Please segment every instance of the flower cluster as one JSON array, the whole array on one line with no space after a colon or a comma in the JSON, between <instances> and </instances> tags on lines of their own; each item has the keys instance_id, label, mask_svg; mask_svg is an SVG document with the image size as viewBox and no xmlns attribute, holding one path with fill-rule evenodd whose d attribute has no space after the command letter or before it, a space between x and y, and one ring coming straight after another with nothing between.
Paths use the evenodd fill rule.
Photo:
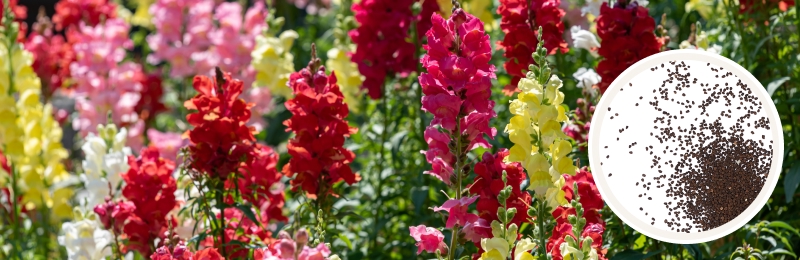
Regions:
<instances>
[{"instance_id":1,"label":"flower cluster","mask_svg":"<svg viewBox=\"0 0 800 260\"><path fill-rule=\"evenodd\" d=\"M504 51L504 57L508 59L503 66L512 78L510 84L505 87L504 91L508 94L519 91L516 86L520 79L525 77L525 72L529 64L535 63L530 55L535 49L540 39L544 39L544 46L551 51L547 54L554 54L558 51L565 54L568 50L567 44L563 38L564 28L562 18L565 12L559 8L561 0L501 0L497 12L502 16L500 27L505 34L503 40L499 42ZM543 27L542 31L536 31L536 27Z\"/></svg>"},{"instance_id":2,"label":"flower cluster","mask_svg":"<svg viewBox=\"0 0 800 260\"><path fill-rule=\"evenodd\" d=\"M153 52L148 58L149 62L154 64L163 61L169 63L171 67L170 73L171 77L182 78L190 75L211 73L218 66L226 71L237 71L236 77L244 81L248 87L253 81L255 72L250 65L252 59L251 54L255 46L255 37L265 29L265 7L263 2L258 2L245 13L240 3L236 2L224 2L216 5L214 0L158 0L150 8L156 30L155 34L148 36L147 41Z\"/></svg>"},{"instance_id":3,"label":"flower cluster","mask_svg":"<svg viewBox=\"0 0 800 260\"><path fill-rule=\"evenodd\" d=\"M252 105L239 98L243 89L242 81L231 78L230 74L218 71L216 80L203 76L196 76L193 81L193 87L198 92L196 96L184 103L185 109L197 111L187 115L187 122L195 127L187 132L190 142L189 151L191 155L190 168L199 173L203 173L213 178L227 179L232 172L237 171L240 165L240 159L248 154L251 148L250 143L254 141L253 130L245 125L251 115L250 109Z\"/></svg>"},{"instance_id":4,"label":"flower cluster","mask_svg":"<svg viewBox=\"0 0 800 260\"><path fill-rule=\"evenodd\" d=\"M343 180L350 185L360 181L360 176L352 172L350 165L356 155L352 152L343 147L345 138L357 132L357 128L350 127L345 119L349 113L349 109L339 88L335 70L329 77L325 73L325 68L317 65L312 61L308 67L291 75L289 85L296 97L285 102L286 108L292 113L292 117L284 122L288 131L292 131L295 135L287 145L288 152L292 157L282 170L285 175L293 178L291 182L293 190L301 189L307 193L310 197L323 196L334 193L331 189L334 184Z\"/></svg>"},{"instance_id":5,"label":"flower cluster","mask_svg":"<svg viewBox=\"0 0 800 260\"><path fill-rule=\"evenodd\" d=\"M269 89L272 94L284 97L290 97L292 93L291 89L287 87L288 78L294 71L293 55L290 51L294 41L300 36L294 31L288 30L281 33L279 36L269 35L269 31L255 37L255 47L252 53L252 65L256 71L254 86L265 87Z\"/></svg>"},{"instance_id":6,"label":"flower cluster","mask_svg":"<svg viewBox=\"0 0 800 260\"><path fill-rule=\"evenodd\" d=\"M437 14L432 16L433 26L426 34L429 43L423 47L428 51L420 60L427 71L418 77L424 95L422 99L422 110L432 113L434 117L425 131L425 139L430 148L425 152L427 161L433 165L433 170L426 172L450 185L454 167L464 167L455 163L465 163L467 152L478 147L491 147L484 135L494 138L496 132L495 128L489 126L489 120L495 116L494 103L491 99L491 79L495 77L495 67L489 63L491 56L491 47L489 43L489 36L485 33L483 22L459 9L447 21ZM451 142L457 143L455 149L450 149ZM437 126L446 132L437 131Z\"/></svg>"},{"instance_id":7,"label":"flower cluster","mask_svg":"<svg viewBox=\"0 0 800 260\"><path fill-rule=\"evenodd\" d=\"M518 212L510 222L520 226L528 217L527 212L531 199L530 194L520 189L520 187L526 178L523 168L518 162L512 162L508 163L504 162L509 153L507 149L501 149L494 155L488 152L483 154L482 161L476 164L474 171L477 176L475 181L470 187L470 193L478 195L477 208L480 217L490 223L495 220L498 220L497 212L501 205L498 199L500 193L507 185L513 187L507 202L507 208L515 208ZM503 180L503 172L505 172L506 176Z\"/></svg>"},{"instance_id":8,"label":"flower cluster","mask_svg":"<svg viewBox=\"0 0 800 260\"><path fill-rule=\"evenodd\" d=\"M562 82L556 75L552 75L545 59L547 52L541 41L532 57L540 66L531 65L526 77L519 81L518 87L521 92L510 104L509 109L513 115L504 132L509 133L509 138L514 144L505 160L511 162L520 162L528 173L530 180L529 189L534 190L537 196L546 200L552 209L564 203L563 193L560 189L564 181L561 174L574 174L576 169L568 155L572 151L572 147L566 136L561 129L561 124L567 121L565 109L561 104L564 99L564 94L559 90L562 86Z\"/></svg>"},{"instance_id":9,"label":"flower cluster","mask_svg":"<svg viewBox=\"0 0 800 260\"><path fill-rule=\"evenodd\" d=\"M117 7L112 1L106 0L61 0L55 6L56 12L53 16L53 21L59 31L67 29L71 27L76 27L81 23L86 23L90 26L95 26L99 24L104 20L109 20L117 17Z\"/></svg>"},{"instance_id":10,"label":"flower cluster","mask_svg":"<svg viewBox=\"0 0 800 260\"><path fill-rule=\"evenodd\" d=\"M73 221L63 223L61 227L63 234L58 237L58 242L66 248L68 259L104 259L112 256L112 251L110 245L113 241L113 235L108 230L104 230L101 224L94 213L84 211L76 208Z\"/></svg>"},{"instance_id":11,"label":"flower cluster","mask_svg":"<svg viewBox=\"0 0 800 260\"><path fill-rule=\"evenodd\" d=\"M94 211L105 228L113 230L119 239L124 239L127 243L118 246L120 251L124 253L133 250L143 255L151 255L152 246L157 239L164 240L167 230L177 225L177 220L167 215L179 205L175 198L176 182L172 176L175 166L173 162L160 157L156 148L144 148L138 158L128 155L128 170L120 175L125 183L121 193L126 199L114 200L110 198L106 198L105 202L94 207Z\"/></svg>"},{"instance_id":12,"label":"flower cluster","mask_svg":"<svg viewBox=\"0 0 800 260\"><path fill-rule=\"evenodd\" d=\"M113 123L119 126L129 128L129 138L128 145L137 150L141 147L144 141L142 137L144 125L136 108L141 99L143 71L140 65L133 62L127 62L121 63L125 56L126 49L132 48L132 42L128 37L130 26L123 19L115 18L93 27L81 22L80 31L74 35L73 50L75 54L76 60L70 64L71 76L75 84L76 108L79 117L72 121L74 129L79 130L83 136L95 131L98 124L106 123L109 111L112 116Z\"/></svg>"},{"instance_id":13,"label":"flower cluster","mask_svg":"<svg viewBox=\"0 0 800 260\"><path fill-rule=\"evenodd\" d=\"M604 260L605 251L602 247L602 235L605 229L605 224L599 212L603 207L603 201L596 187L591 173L584 167L573 176L565 175L566 183L562 189L566 194L566 199L572 203L568 206L559 206L552 214L556 221L552 235L548 241L546 247L547 251L557 260L566 259L599 259ZM577 187L577 193L573 190Z\"/></svg>"},{"instance_id":14,"label":"flower cluster","mask_svg":"<svg viewBox=\"0 0 800 260\"><path fill-rule=\"evenodd\" d=\"M174 162L160 157L158 151L151 147L142 150L138 159L132 156L128 158L129 170L121 175L126 184L122 190L122 195L135 206L134 217L129 218L125 224L126 234L129 238L127 245L130 249L139 251L142 255L150 255L150 246L157 237L162 239L168 229L177 225L176 219L166 217L170 212L177 207L178 203L175 198L176 182L172 175L175 168ZM127 225L132 225L143 228L135 230L133 234L127 232Z\"/></svg>"},{"instance_id":15,"label":"flower cluster","mask_svg":"<svg viewBox=\"0 0 800 260\"><path fill-rule=\"evenodd\" d=\"M636 62L660 51L663 44L654 34L655 22L653 18L648 15L648 9L639 5L636 1L629 3L625 1L618 1L613 8L606 3L601 4L600 15L596 19L598 35L602 42L597 53L604 58L597 65L597 73L603 78L598 85L602 94L623 71Z\"/></svg>"},{"instance_id":16,"label":"flower cluster","mask_svg":"<svg viewBox=\"0 0 800 260\"><path fill-rule=\"evenodd\" d=\"M14 194L22 198L21 202L25 211L47 207L53 214L53 220L71 216L72 210L68 203L73 192L68 186L62 184L70 179L61 161L68 157L67 151L61 146L62 131L58 123L52 117L52 105L40 103L41 83L31 67L33 56L18 45L13 45L0 48L0 119L0 143L5 149L5 154L16 172L15 185L19 190L14 190ZM0 36L0 41L7 41L4 37Z\"/></svg>"},{"instance_id":17,"label":"flower cluster","mask_svg":"<svg viewBox=\"0 0 800 260\"><path fill-rule=\"evenodd\" d=\"M72 43L67 41L62 35L53 33L48 18L43 18L34 25L31 33L28 37L24 47L34 55L33 69L41 79L44 86L45 93L42 93L47 97L51 96L55 91L63 86L67 85L67 79L71 76L70 65L75 58L73 50ZM77 31L71 30L67 34L75 34Z\"/></svg>"},{"instance_id":18,"label":"flower cluster","mask_svg":"<svg viewBox=\"0 0 800 260\"><path fill-rule=\"evenodd\" d=\"M115 193L112 189L116 188L122 180L121 175L129 170L128 160L128 156L132 154L130 148L125 146L125 142L127 139L127 130L123 127L119 132L113 124L105 126L98 126L97 135L93 133L88 134L82 147L85 156L81 166L85 172L79 176L86 190L86 194L79 201L86 201L86 207L92 208L100 204L104 203L108 196Z\"/></svg>"},{"instance_id":19,"label":"flower cluster","mask_svg":"<svg viewBox=\"0 0 800 260\"><path fill-rule=\"evenodd\" d=\"M351 57L352 61L356 63L360 72L365 77L362 88L366 89L371 98L376 99L382 96L382 87L387 76L398 74L404 76L411 72L416 71L415 44L406 40L409 36L409 31L413 22L417 22L417 39L421 38L429 25L431 14L438 10L438 6L434 0L424 0L421 13L418 17L414 16L411 8L414 0L366 0L352 5L355 19L359 24L358 28L351 30L349 34L356 48Z\"/></svg>"}]
</instances>

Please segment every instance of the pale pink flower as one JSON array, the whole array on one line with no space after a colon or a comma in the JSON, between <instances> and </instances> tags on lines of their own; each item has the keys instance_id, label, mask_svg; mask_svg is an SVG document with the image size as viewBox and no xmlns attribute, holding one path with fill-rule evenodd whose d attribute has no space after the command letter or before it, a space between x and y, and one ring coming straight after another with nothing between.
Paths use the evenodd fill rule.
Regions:
<instances>
[{"instance_id":1,"label":"pale pink flower","mask_svg":"<svg viewBox=\"0 0 800 260\"><path fill-rule=\"evenodd\" d=\"M417 241L416 245L418 248L417 254L421 254L423 250L429 253L434 253L438 250L443 254L447 254L447 246L444 241L444 235L438 230L434 228L424 226L423 224L418 226L413 226L409 227L410 235Z\"/></svg>"},{"instance_id":2,"label":"pale pink flower","mask_svg":"<svg viewBox=\"0 0 800 260\"><path fill-rule=\"evenodd\" d=\"M464 233L464 238L475 243L480 242L482 238L488 238L492 237L491 228L490 223L486 220L482 218L478 218L477 220L472 222L468 222L464 227L461 232Z\"/></svg>"},{"instance_id":3,"label":"pale pink flower","mask_svg":"<svg viewBox=\"0 0 800 260\"><path fill-rule=\"evenodd\" d=\"M157 130L153 129L147 129L147 138L149 139L150 145L154 147L158 150L162 157L177 162L178 153L181 148L188 144L188 140L182 138L181 133L165 132L161 132Z\"/></svg>"}]
</instances>

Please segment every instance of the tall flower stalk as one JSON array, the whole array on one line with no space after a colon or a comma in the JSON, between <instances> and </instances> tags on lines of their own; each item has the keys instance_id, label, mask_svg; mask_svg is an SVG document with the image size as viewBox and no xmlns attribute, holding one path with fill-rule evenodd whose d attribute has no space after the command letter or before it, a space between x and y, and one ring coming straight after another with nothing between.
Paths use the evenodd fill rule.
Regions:
<instances>
[{"instance_id":1,"label":"tall flower stalk","mask_svg":"<svg viewBox=\"0 0 800 260\"><path fill-rule=\"evenodd\" d=\"M495 67L489 63L491 52L489 37L485 32L483 23L475 17L463 11L458 4L454 3L453 15L446 20L436 13L432 17L432 28L426 32L428 44L423 47L428 52L422 57L421 62L426 70L418 77L424 95L422 99L422 109L434 115L431 124L426 128L424 137L429 146L428 150L424 152L427 161L432 164L432 170L424 172L448 184L453 192L453 196L440 207L434 207L435 211L446 210L449 214L446 227L452 230L448 259L454 259L461 228L478 219L478 215L466 213L467 207L478 197L464 197L465 190L464 181L472 168L469 164L467 156L468 152L478 147L491 148L484 135L494 139L497 130L489 126L489 120L495 116L494 102L490 100L491 92L491 79L495 77Z\"/></svg>"},{"instance_id":2,"label":"tall flower stalk","mask_svg":"<svg viewBox=\"0 0 800 260\"><path fill-rule=\"evenodd\" d=\"M544 46L540 26L539 40L536 51L532 55L533 60L539 65L531 64L525 78L519 81L518 87L521 92L517 95L517 99L512 100L509 108L514 115L505 129L514 145L510 150L509 155L506 160L510 162L520 162L528 173L530 182L529 189L535 191L536 204L530 209L529 216L536 216L535 223L538 243L543 246L546 242L547 215L556 207L565 204L564 193L561 189L564 183L563 174L574 175L577 169L573 164L572 159L566 156L573 150L567 136L561 131L561 124L567 121L566 110L561 104L564 99L564 94L559 90L562 86L562 82L556 75L552 75L546 58L547 50ZM540 246L539 255L545 255L544 248Z\"/></svg>"}]
</instances>

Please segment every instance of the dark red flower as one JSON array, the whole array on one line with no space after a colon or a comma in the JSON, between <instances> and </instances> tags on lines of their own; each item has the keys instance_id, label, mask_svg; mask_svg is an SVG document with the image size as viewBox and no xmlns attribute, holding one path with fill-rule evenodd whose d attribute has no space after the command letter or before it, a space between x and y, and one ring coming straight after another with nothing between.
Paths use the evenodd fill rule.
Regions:
<instances>
[{"instance_id":1,"label":"dark red flower","mask_svg":"<svg viewBox=\"0 0 800 260\"><path fill-rule=\"evenodd\" d=\"M151 260L190 260L194 259L194 254L186 246L185 241L179 241L176 245L172 246L168 245L164 245L156 249L156 250L150 257Z\"/></svg>"},{"instance_id":2,"label":"dark red flower","mask_svg":"<svg viewBox=\"0 0 800 260\"><path fill-rule=\"evenodd\" d=\"M562 19L565 13L560 7L561 0L501 0L497 12L502 16L500 26L505 34L504 40L497 43L504 49L504 56L507 60L504 66L508 74L512 76L510 84L506 86L504 92L509 95L517 90L516 86L519 80L524 77L529 64L534 64L531 54L535 51L538 41L538 27L542 26L542 39L551 56L558 51L565 54L568 50L567 44L563 37L564 27Z\"/></svg>"},{"instance_id":3,"label":"dark red flower","mask_svg":"<svg viewBox=\"0 0 800 260\"><path fill-rule=\"evenodd\" d=\"M140 80L142 87L140 100L134 108L137 113L139 113L140 117L145 120L154 120L156 115L167 110L166 106L161 101L164 92L162 84L162 79L159 73L151 73L147 75L141 75Z\"/></svg>"},{"instance_id":4,"label":"dark red flower","mask_svg":"<svg viewBox=\"0 0 800 260\"><path fill-rule=\"evenodd\" d=\"M636 62L660 51L663 41L658 39L654 33L655 27L655 20L648 15L648 9L640 6L635 1L629 4L624 1L620 1L612 8L606 3L602 3L600 15L596 19L598 35L602 43L597 53L604 58L599 63L596 71L603 79L598 85L602 94L623 71Z\"/></svg>"},{"instance_id":5,"label":"dark red flower","mask_svg":"<svg viewBox=\"0 0 800 260\"><path fill-rule=\"evenodd\" d=\"M284 122L287 127L287 131L293 131L295 135L286 146L292 159L283 167L283 172L286 176L295 178L291 181L293 190L302 189L311 197L321 195L332 194L332 185L342 180L351 185L360 180L360 176L352 172L349 165L356 155L343 147L345 138L356 132L358 128L350 127L345 119L349 111L337 84L335 72L330 76L326 76L324 67L320 67L312 76L311 68L305 68L291 75L289 85L293 90L295 97L285 102L286 108L292 113L292 117Z\"/></svg>"},{"instance_id":6,"label":"dark red flower","mask_svg":"<svg viewBox=\"0 0 800 260\"><path fill-rule=\"evenodd\" d=\"M357 64L360 72L366 78L361 87L367 90L370 97L376 99L382 96L382 88L387 76L398 74L404 77L409 73L417 70L417 62L415 52L416 46L407 40L412 23L417 23L417 37L420 41L431 24L430 19L432 14L440 9L435 0L423 0L421 14L415 17L411 9L415 0L364 0L352 5L355 19L359 24L358 28L350 31L349 36L356 45L356 49L350 59Z\"/></svg>"},{"instance_id":7,"label":"dark red flower","mask_svg":"<svg viewBox=\"0 0 800 260\"><path fill-rule=\"evenodd\" d=\"M789 8L795 5L795 0L739 0L739 13L743 14L748 13L762 12L771 10L776 8L782 12L786 12Z\"/></svg>"},{"instance_id":8,"label":"dark red flower","mask_svg":"<svg viewBox=\"0 0 800 260\"><path fill-rule=\"evenodd\" d=\"M184 134L189 137L190 143L189 150L191 157L190 167L197 172L208 174L212 178L226 179L230 173L238 170L240 164L250 151L251 142L255 141L253 130L246 125L250 118L252 104L247 103L238 96L242 93L243 85L242 81L231 78L230 73L225 73L219 83L205 76L196 76L192 84L199 94L183 104L188 109L197 111L187 115L187 122L195 127Z\"/></svg>"}]
</instances>

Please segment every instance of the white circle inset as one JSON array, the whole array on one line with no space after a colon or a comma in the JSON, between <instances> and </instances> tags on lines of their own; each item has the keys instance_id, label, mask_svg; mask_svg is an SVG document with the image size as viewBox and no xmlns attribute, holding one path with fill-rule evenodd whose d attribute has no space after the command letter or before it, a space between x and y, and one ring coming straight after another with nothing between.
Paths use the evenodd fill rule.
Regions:
<instances>
[{"instance_id":1,"label":"white circle inset","mask_svg":"<svg viewBox=\"0 0 800 260\"><path fill-rule=\"evenodd\" d=\"M719 55L697 50L672 50L652 55L634 64L618 76L603 95L594 112L589 135L589 160L597 187L604 200L615 214L629 226L649 237L670 243L689 244L711 241L732 233L750 221L766 203L776 186L782 167L784 144L780 118L769 94L756 78L738 64ZM740 214L726 223L705 231L697 231L694 227L689 233L673 231L664 221L674 217L664 204L674 200L665 194L669 184L664 182L657 184L653 176L672 173L670 167L658 168L653 167L653 156L661 156L660 164L678 163L689 148L678 146L668 147L670 143L661 143L655 138L665 122L656 123L652 120L670 120L670 127L687 129L693 121L695 125L704 119L712 121L724 115L720 121L726 129L749 110L735 108L741 104L724 106L728 99L724 96L712 97L705 115L699 113L698 103L709 100L709 96L699 84L706 83L712 85L706 89L709 93L714 84L733 83L740 79L761 104L760 110L746 122L754 124L761 117L768 119L769 128L745 127L743 137L772 146L771 166L763 186L754 201ZM676 83L666 83L666 91L661 91L663 82L676 67L669 62L683 63L690 67L680 73L691 73L689 78L697 78L697 83L683 89L685 96L673 89ZM668 117L649 102L659 101L658 108L671 112ZM696 102L691 109L684 109L682 102L688 104L692 101ZM728 72L733 73L723 78L717 77ZM649 182L649 190L641 187ZM668 98L665 103L664 94Z\"/></svg>"}]
</instances>

